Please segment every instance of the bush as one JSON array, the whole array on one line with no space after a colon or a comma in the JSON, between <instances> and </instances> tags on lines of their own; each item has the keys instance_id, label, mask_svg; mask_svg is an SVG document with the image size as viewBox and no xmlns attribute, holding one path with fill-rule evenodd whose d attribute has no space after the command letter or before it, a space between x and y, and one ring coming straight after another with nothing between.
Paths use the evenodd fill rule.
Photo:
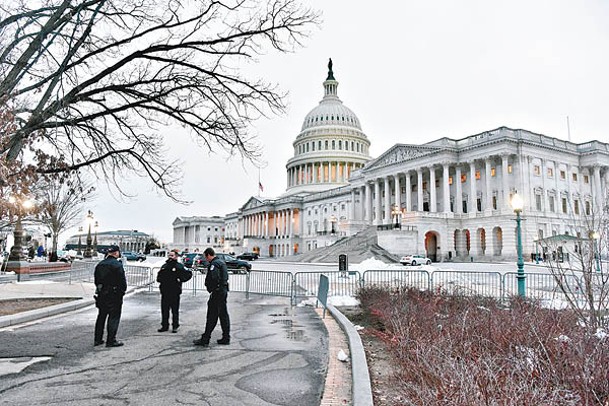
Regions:
<instances>
[{"instance_id":1,"label":"bush","mask_svg":"<svg viewBox=\"0 0 609 406\"><path fill-rule=\"evenodd\" d=\"M372 287L360 290L359 295L367 332L382 338L391 353L397 371L394 384L398 386L408 404L423 405L435 404L468 405L602 405L609 403L609 341L584 328L573 311L544 309L533 302L515 298L506 306L492 299L476 297L452 296L409 289L387 290Z\"/></svg>"}]
</instances>

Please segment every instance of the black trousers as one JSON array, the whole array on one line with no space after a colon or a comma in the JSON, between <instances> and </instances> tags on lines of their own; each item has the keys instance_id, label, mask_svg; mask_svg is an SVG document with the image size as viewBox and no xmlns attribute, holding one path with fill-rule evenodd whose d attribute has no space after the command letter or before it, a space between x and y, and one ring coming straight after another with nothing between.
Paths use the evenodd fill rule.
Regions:
<instances>
[{"instance_id":1,"label":"black trousers","mask_svg":"<svg viewBox=\"0 0 609 406\"><path fill-rule=\"evenodd\" d=\"M180 294L175 293L171 294L161 294L161 313L162 319L161 324L162 328L169 328L169 314L170 308L172 315L172 328L176 330L179 326L179 316Z\"/></svg>"},{"instance_id":2,"label":"black trousers","mask_svg":"<svg viewBox=\"0 0 609 406\"><path fill-rule=\"evenodd\" d=\"M207 312L206 327L202 337L205 340L209 340L212 332L216 326L219 318L220 321L223 338L230 338L230 321L227 306L227 298L228 292L226 291L215 291L211 293L207 305Z\"/></svg>"},{"instance_id":3,"label":"black trousers","mask_svg":"<svg viewBox=\"0 0 609 406\"><path fill-rule=\"evenodd\" d=\"M122 306L122 301L119 303L115 303L108 305L103 304L99 306L95 327L95 341L99 342L103 340L104 328L107 319L107 342L110 343L116 341L116 337L120 321Z\"/></svg>"}]
</instances>

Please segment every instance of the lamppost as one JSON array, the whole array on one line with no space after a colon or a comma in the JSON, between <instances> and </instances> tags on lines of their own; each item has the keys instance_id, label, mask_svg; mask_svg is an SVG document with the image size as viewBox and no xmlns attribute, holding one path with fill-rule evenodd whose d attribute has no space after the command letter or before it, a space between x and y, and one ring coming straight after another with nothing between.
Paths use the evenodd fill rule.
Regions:
<instances>
[{"instance_id":1,"label":"lamppost","mask_svg":"<svg viewBox=\"0 0 609 406\"><path fill-rule=\"evenodd\" d=\"M29 262L25 261L23 256L24 232L22 224L22 218L28 211L34 207L34 203L30 199L23 195L18 195L16 196L9 196L9 202L16 213L17 219L13 230L14 244L11 248L5 270L15 272L17 275L17 281L27 280L29 277L29 273L30 267Z\"/></svg>"},{"instance_id":2,"label":"lamppost","mask_svg":"<svg viewBox=\"0 0 609 406\"><path fill-rule=\"evenodd\" d=\"M593 249L593 253L595 258L596 264L596 271L600 273L601 272L600 261L600 251L598 245L598 241L600 237L599 233L595 231L593 233L592 231L593 245L594 243Z\"/></svg>"},{"instance_id":3,"label":"lamppost","mask_svg":"<svg viewBox=\"0 0 609 406\"><path fill-rule=\"evenodd\" d=\"M392 208L392 212L391 210L392 216L396 217L395 218L395 224L394 228L400 228L399 219L399 215L401 214L401 210L400 209L397 205L393 205Z\"/></svg>"},{"instance_id":4,"label":"lamppost","mask_svg":"<svg viewBox=\"0 0 609 406\"><path fill-rule=\"evenodd\" d=\"M22 254L24 232L22 224L22 215L34 206L34 204L30 199L26 198L22 200L13 196L9 196L9 202L16 208L17 216L14 231L14 244L9 253L9 261L21 261L23 258L23 252Z\"/></svg>"},{"instance_id":5,"label":"lamppost","mask_svg":"<svg viewBox=\"0 0 609 406\"><path fill-rule=\"evenodd\" d=\"M77 256L81 256L82 254L81 245L82 247L81 236L82 231L83 233L83 228L81 225L78 229L79 234L78 238L77 255Z\"/></svg>"},{"instance_id":6,"label":"lamppost","mask_svg":"<svg viewBox=\"0 0 609 406\"><path fill-rule=\"evenodd\" d=\"M336 225L337 220L336 216L332 215L331 215L330 219L331 225L331 234L334 235L336 233L335 228L335 223Z\"/></svg>"},{"instance_id":7,"label":"lamppost","mask_svg":"<svg viewBox=\"0 0 609 406\"><path fill-rule=\"evenodd\" d=\"M88 230L86 242L86 247L83 256L85 258L91 258L92 256L92 242L91 227L94 220L92 211L90 210L89 209L86 217L86 221L88 225Z\"/></svg>"},{"instance_id":8,"label":"lamppost","mask_svg":"<svg viewBox=\"0 0 609 406\"><path fill-rule=\"evenodd\" d=\"M97 257L98 250L97 252L97 243L98 245L97 236L97 231L99 226L99 222L97 221L95 221L94 226L94 234L93 247L93 251Z\"/></svg>"},{"instance_id":9,"label":"lamppost","mask_svg":"<svg viewBox=\"0 0 609 406\"><path fill-rule=\"evenodd\" d=\"M518 295L525 298L525 279L526 277L524 273L524 262L522 250L522 242L521 219L521 213L523 209L524 203L522 198L516 193L512 197L511 201L511 205L513 209L516 214L516 219L517 227L516 231L517 237L517 271L518 291Z\"/></svg>"}]
</instances>

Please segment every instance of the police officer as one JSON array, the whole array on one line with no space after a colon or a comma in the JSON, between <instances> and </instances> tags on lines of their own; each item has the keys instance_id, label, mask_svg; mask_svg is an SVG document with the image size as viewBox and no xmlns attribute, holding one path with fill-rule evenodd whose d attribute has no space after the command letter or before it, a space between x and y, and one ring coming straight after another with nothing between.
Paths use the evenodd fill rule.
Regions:
<instances>
[{"instance_id":1,"label":"police officer","mask_svg":"<svg viewBox=\"0 0 609 406\"><path fill-rule=\"evenodd\" d=\"M205 330L200 339L192 341L195 345L208 347L212 332L216 326L219 317L222 331L222 338L217 340L217 344L226 345L230 344L230 322L227 307L228 281L228 271L225 262L215 256L215 251L210 247L204 251L205 258L209 263L208 269L205 280L205 286L210 295L207 305L207 314Z\"/></svg>"},{"instance_id":2,"label":"police officer","mask_svg":"<svg viewBox=\"0 0 609 406\"><path fill-rule=\"evenodd\" d=\"M95 326L94 346L103 344L104 325L107 319L107 338L106 347L118 347L124 345L116 337L120 321L123 299L127 286L123 263L117 259L121 256L119 247L115 245L111 245L108 250L106 258L98 263L95 268L94 277L96 288L96 305L98 308L98 314Z\"/></svg>"},{"instance_id":3,"label":"police officer","mask_svg":"<svg viewBox=\"0 0 609 406\"><path fill-rule=\"evenodd\" d=\"M178 262L178 250L173 250L169 252L167 261L162 266L157 275L157 280L160 284L159 288L161 293L161 313L162 319L161 324L161 328L156 331L161 332L169 331L169 314L170 308L172 315L172 333L177 333L179 326L179 314L180 296L182 292L182 283L190 279L192 273L186 269L182 263Z\"/></svg>"}]
</instances>

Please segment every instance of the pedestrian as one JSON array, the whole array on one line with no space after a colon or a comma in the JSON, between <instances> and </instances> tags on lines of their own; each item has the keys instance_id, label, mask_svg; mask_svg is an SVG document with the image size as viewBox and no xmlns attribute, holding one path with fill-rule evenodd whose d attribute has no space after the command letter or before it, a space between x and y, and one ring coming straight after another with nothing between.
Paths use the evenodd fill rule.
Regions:
<instances>
[{"instance_id":1,"label":"pedestrian","mask_svg":"<svg viewBox=\"0 0 609 406\"><path fill-rule=\"evenodd\" d=\"M226 345L230 344L230 322L227 307L227 297L229 288L228 283L228 272L226 263L215 256L215 251L211 247L204 250L204 255L209 264L205 280L205 286L210 295L207 305L207 313L205 330L200 339L194 340L193 343L198 346L208 347L212 332L216 326L219 318L222 331L222 338L217 340L217 344Z\"/></svg>"},{"instance_id":2,"label":"pedestrian","mask_svg":"<svg viewBox=\"0 0 609 406\"><path fill-rule=\"evenodd\" d=\"M156 331L161 332L169 331L169 314L170 308L172 315L172 333L177 333L179 326L179 314L180 296L182 292L182 282L188 281L192 276L192 272L186 269L182 263L178 262L178 250L174 249L168 253L168 258L159 271L156 279L159 284L161 296L161 328Z\"/></svg>"},{"instance_id":3,"label":"pedestrian","mask_svg":"<svg viewBox=\"0 0 609 406\"><path fill-rule=\"evenodd\" d=\"M94 277L96 288L96 305L98 309L98 314L95 326L94 346L98 346L104 343L103 337L104 327L107 319L107 336L106 347L118 347L124 345L116 337L120 321L123 299L127 286L123 264L119 259L121 255L119 247L115 245L111 245L108 250L106 258L99 262L95 268Z\"/></svg>"}]
</instances>

